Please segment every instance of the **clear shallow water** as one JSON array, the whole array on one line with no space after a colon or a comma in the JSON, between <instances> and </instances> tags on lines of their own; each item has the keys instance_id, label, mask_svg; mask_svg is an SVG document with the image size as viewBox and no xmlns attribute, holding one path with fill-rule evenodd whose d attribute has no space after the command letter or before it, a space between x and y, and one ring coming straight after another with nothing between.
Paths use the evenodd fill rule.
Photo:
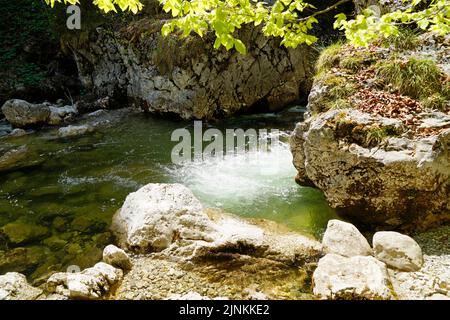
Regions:
<instances>
[{"instance_id":1,"label":"clear shallow water","mask_svg":"<svg viewBox=\"0 0 450 320\"><path fill-rule=\"evenodd\" d=\"M155 182L182 183L189 187L206 206L217 207L242 216L267 218L287 225L293 229L317 236L324 228L328 219L335 217L319 191L298 186L293 179L296 173L287 142L288 133L301 117L300 111L294 109L283 113L246 116L213 123L204 128L215 127L221 130L239 128L277 128L281 130L280 142L272 147L271 152L260 152L249 157L242 153L221 158L206 157L203 161L195 161L176 165L171 162L171 151L176 142L169 141L172 131L178 128L193 130L193 122L176 122L138 115L128 115L119 120L97 128L95 132L78 138L66 139L57 138L54 131L46 131L18 138L0 139L0 148L5 150L26 144L28 166L0 173L0 230L0 274L11 270L23 272L36 281L53 271L64 271L68 265L77 265L83 268L92 265L100 258L103 247L112 241L108 228L113 214L121 205L127 194L148 183ZM17 236L12 242L8 233Z\"/></svg>"}]
</instances>

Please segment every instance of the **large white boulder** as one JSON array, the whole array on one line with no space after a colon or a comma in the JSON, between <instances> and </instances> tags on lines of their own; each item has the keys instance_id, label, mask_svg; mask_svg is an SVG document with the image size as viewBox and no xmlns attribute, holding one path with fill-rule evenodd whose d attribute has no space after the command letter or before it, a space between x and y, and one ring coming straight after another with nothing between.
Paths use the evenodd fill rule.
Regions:
<instances>
[{"instance_id":1,"label":"large white boulder","mask_svg":"<svg viewBox=\"0 0 450 320\"><path fill-rule=\"evenodd\" d=\"M319 261L318 266L313 275L313 285L314 283L313 293L319 297L325 299L390 299L392 296L389 286L390 282L388 272L385 264L370 256L354 256L349 258L334 254L328 254Z\"/></svg>"},{"instance_id":2,"label":"large white boulder","mask_svg":"<svg viewBox=\"0 0 450 320\"><path fill-rule=\"evenodd\" d=\"M180 184L149 184L128 195L122 207L113 217L112 229L116 235L121 246L125 246L136 251L161 251L177 240L199 240L212 241L210 234L215 228L204 211L202 205L195 197L189 189Z\"/></svg>"},{"instance_id":3,"label":"large white boulder","mask_svg":"<svg viewBox=\"0 0 450 320\"><path fill-rule=\"evenodd\" d=\"M389 231L382 231L374 234L373 239L373 249L375 257L389 266L396 269L404 271L418 271L422 266L424 261L422 251L420 247L415 240L408 236L397 232Z\"/></svg>"},{"instance_id":4,"label":"large white boulder","mask_svg":"<svg viewBox=\"0 0 450 320\"><path fill-rule=\"evenodd\" d=\"M338 220L329 220L328 224L322 240L322 242L324 249L327 253L333 253L348 257L360 255L361 256L367 256L372 255L372 250L367 240L354 225Z\"/></svg>"},{"instance_id":5,"label":"large white boulder","mask_svg":"<svg viewBox=\"0 0 450 320\"><path fill-rule=\"evenodd\" d=\"M28 284L26 277L22 274L15 272L10 272L0 276L0 300L33 300L42 294L42 290L34 287Z\"/></svg>"}]
</instances>

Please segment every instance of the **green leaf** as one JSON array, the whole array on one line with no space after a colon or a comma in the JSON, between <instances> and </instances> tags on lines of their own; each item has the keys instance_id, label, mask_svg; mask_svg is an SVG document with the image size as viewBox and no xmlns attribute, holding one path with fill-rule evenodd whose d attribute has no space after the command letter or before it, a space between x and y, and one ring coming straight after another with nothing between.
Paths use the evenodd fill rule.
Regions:
<instances>
[{"instance_id":1,"label":"green leaf","mask_svg":"<svg viewBox=\"0 0 450 320\"><path fill-rule=\"evenodd\" d=\"M242 54L246 54L247 52L245 44L240 40L238 39L236 39L234 45L237 51Z\"/></svg>"}]
</instances>

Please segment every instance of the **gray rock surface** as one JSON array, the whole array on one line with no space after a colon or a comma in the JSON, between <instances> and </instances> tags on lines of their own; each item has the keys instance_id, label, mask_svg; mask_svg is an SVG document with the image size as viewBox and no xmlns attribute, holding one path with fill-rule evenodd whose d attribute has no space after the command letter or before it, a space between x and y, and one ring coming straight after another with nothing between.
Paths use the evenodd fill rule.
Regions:
<instances>
[{"instance_id":1,"label":"gray rock surface","mask_svg":"<svg viewBox=\"0 0 450 320\"><path fill-rule=\"evenodd\" d=\"M185 119L198 118L220 118L263 105L271 110L278 110L287 105L304 97L309 89L314 57L314 50L307 46L300 46L296 49L287 49L279 45L279 40L266 38L257 29L241 30L241 38L248 42L249 53L240 56L235 50L213 49L214 40L208 36L201 38L193 36L181 39L173 35L163 38L160 33L161 22L156 21L142 22L147 24L145 36L130 35L125 32L116 32L99 28L90 35L89 41L73 50L82 83L98 95L107 96L125 97L149 112L164 114L175 114ZM131 36L135 41L128 41Z\"/></svg>"},{"instance_id":2,"label":"gray rock surface","mask_svg":"<svg viewBox=\"0 0 450 320\"><path fill-rule=\"evenodd\" d=\"M304 122L298 123L291 137L291 148L294 164L298 171L296 181L302 185L315 186L323 191L329 203L344 217L357 224L377 226L385 228L417 228L422 229L450 220L450 206L448 189L450 191L450 129L443 129L439 134L423 138L411 139L395 135L386 137L382 142L373 142L371 130L390 132L402 132L402 125L397 120L379 117L351 109L334 109L309 118Z\"/></svg>"},{"instance_id":3,"label":"gray rock surface","mask_svg":"<svg viewBox=\"0 0 450 320\"><path fill-rule=\"evenodd\" d=\"M78 273L54 273L47 281L47 290L51 293L53 293L73 299L99 299L108 294L112 286L122 279L123 275L123 271L105 263L101 262L95 265L94 267L88 268Z\"/></svg>"},{"instance_id":4,"label":"gray rock surface","mask_svg":"<svg viewBox=\"0 0 450 320\"><path fill-rule=\"evenodd\" d=\"M58 136L65 138L67 138L79 136L94 131L94 128L89 126L90 125L70 125L68 126L59 128L58 131Z\"/></svg>"},{"instance_id":5,"label":"gray rock surface","mask_svg":"<svg viewBox=\"0 0 450 320\"><path fill-rule=\"evenodd\" d=\"M121 269L126 270L131 269L132 265L130 258L127 253L123 250L113 245L109 245L104 248L103 253L103 261L111 265Z\"/></svg>"},{"instance_id":6,"label":"gray rock surface","mask_svg":"<svg viewBox=\"0 0 450 320\"><path fill-rule=\"evenodd\" d=\"M26 277L22 274L15 272L9 272L0 276L0 300L35 300L41 295L43 291L28 284Z\"/></svg>"},{"instance_id":7,"label":"gray rock surface","mask_svg":"<svg viewBox=\"0 0 450 320\"><path fill-rule=\"evenodd\" d=\"M420 247L415 240L408 236L397 232L387 231L374 233L372 244L373 243L374 256L379 260L383 262L388 266L395 269L406 271L419 271L423 264L423 255Z\"/></svg>"},{"instance_id":8,"label":"gray rock surface","mask_svg":"<svg viewBox=\"0 0 450 320\"><path fill-rule=\"evenodd\" d=\"M372 250L366 239L354 225L338 220L329 220L328 224L322 240L322 245L324 246L324 250L328 253L333 253L347 257L356 256L367 256L372 255Z\"/></svg>"},{"instance_id":9,"label":"gray rock surface","mask_svg":"<svg viewBox=\"0 0 450 320\"><path fill-rule=\"evenodd\" d=\"M58 125L62 123L70 120L74 118L78 113L78 111L76 107L71 105L67 105L62 107L54 106L50 106L50 113L48 121L49 124L54 125Z\"/></svg>"},{"instance_id":10,"label":"gray rock surface","mask_svg":"<svg viewBox=\"0 0 450 320\"><path fill-rule=\"evenodd\" d=\"M33 104L23 100L17 99L13 99L5 102L2 107L2 111L7 120L15 127L24 127L30 125L34 125L43 124L47 122L50 116L50 108L46 103L40 104Z\"/></svg>"},{"instance_id":11,"label":"gray rock surface","mask_svg":"<svg viewBox=\"0 0 450 320\"><path fill-rule=\"evenodd\" d=\"M385 264L370 256L354 256L349 258L334 254L328 254L319 261L318 266L313 275L313 280L314 286L313 290L314 294L321 298L328 299L388 299L392 298L392 293L389 287L390 282L388 272Z\"/></svg>"}]
</instances>

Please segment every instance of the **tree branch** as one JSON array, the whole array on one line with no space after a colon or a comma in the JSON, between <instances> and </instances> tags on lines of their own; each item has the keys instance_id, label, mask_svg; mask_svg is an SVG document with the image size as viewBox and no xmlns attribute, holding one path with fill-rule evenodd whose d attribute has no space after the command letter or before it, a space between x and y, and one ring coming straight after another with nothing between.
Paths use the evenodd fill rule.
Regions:
<instances>
[{"instance_id":1,"label":"tree branch","mask_svg":"<svg viewBox=\"0 0 450 320\"><path fill-rule=\"evenodd\" d=\"M334 4L322 10L314 12L314 13L306 17L300 18L299 21L307 20L307 19L323 14L333 10L339 6L352 0L340 0Z\"/></svg>"}]
</instances>

